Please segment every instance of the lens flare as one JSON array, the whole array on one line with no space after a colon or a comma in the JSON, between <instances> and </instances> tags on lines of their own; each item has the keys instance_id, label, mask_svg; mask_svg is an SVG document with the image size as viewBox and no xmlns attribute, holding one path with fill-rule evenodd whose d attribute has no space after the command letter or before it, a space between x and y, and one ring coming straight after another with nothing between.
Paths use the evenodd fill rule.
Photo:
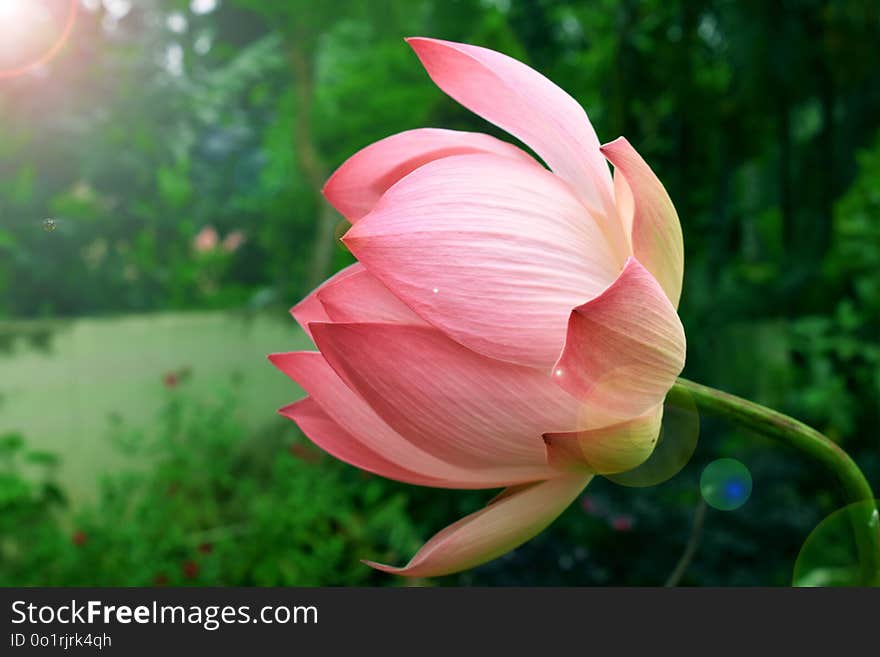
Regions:
<instances>
[{"instance_id":1,"label":"lens flare","mask_svg":"<svg viewBox=\"0 0 880 657\"><path fill-rule=\"evenodd\" d=\"M854 587L879 586L876 571L865 567L865 561L860 558L859 537L865 528L877 535L880 530L880 518L877 511L878 500L865 500L839 509L829 515L810 533L799 553L793 571L792 585L798 587Z\"/></svg>"},{"instance_id":2,"label":"lens flare","mask_svg":"<svg viewBox=\"0 0 880 657\"><path fill-rule=\"evenodd\" d=\"M47 63L61 50L71 34L77 14L77 0L0 0L0 79L19 76Z\"/></svg>"},{"instance_id":3,"label":"lens flare","mask_svg":"<svg viewBox=\"0 0 880 657\"><path fill-rule=\"evenodd\" d=\"M706 466L701 475L700 484L701 493L707 504L716 509L724 511L731 511L739 508L745 504L752 492L752 479L748 468L738 460L730 458L724 458L714 461Z\"/></svg>"},{"instance_id":4,"label":"lens flare","mask_svg":"<svg viewBox=\"0 0 880 657\"><path fill-rule=\"evenodd\" d=\"M673 389L668 394L664 404L664 413L656 447L649 458L639 466L632 470L618 474L606 475L606 478L620 485L631 487L649 487L658 485L670 479L680 472L690 460L697 446L700 426L699 414L690 393L682 390Z\"/></svg>"}]
</instances>

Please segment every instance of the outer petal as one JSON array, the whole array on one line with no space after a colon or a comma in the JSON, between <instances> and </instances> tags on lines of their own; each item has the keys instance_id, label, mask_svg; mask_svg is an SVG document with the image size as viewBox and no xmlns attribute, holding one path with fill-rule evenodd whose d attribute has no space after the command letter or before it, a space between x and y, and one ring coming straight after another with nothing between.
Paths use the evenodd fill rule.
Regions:
<instances>
[{"instance_id":1,"label":"outer petal","mask_svg":"<svg viewBox=\"0 0 880 657\"><path fill-rule=\"evenodd\" d=\"M377 278L362 268L357 272L321 287L316 294L328 318L322 321L343 322L377 322L419 324L425 325L424 321L395 296L377 279Z\"/></svg>"},{"instance_id":2,"label":"outer petal","mask_svg":"<svg viewBox=\"0 0 880 657\"><path fill-rule=\"evenodd\" d=\"M370 211L385 191L402 178L417 168L431 161L452 155L487 152L516 159L538 165L532 157L517 147L485 134L441 129L426 128L408 131L391 136L370 145L356 153L340 166L325 185L323 192L330 203L353 224Z\"/></svg>"},{"instance_id":3,"label":"outer petal","mask_svg":"<svg viewBox=\"0 0 880 657\"><path fill-rule=\"evenodd\" d=\"M541 74L518 61L500 53L476 46L426 38L409 38L408 42L420 59L432 79L443 91L472 111L509 132L530 146L555 172L573 185L587 204L602 216L605 228L621 255L625 242L613 203L611 179L607 164L602 161L597 137L583 108L565 92Z\"/></svg>"},{"instance_id":4,"label":"outer petal","mask_svg":"<svg viewBox=\"0 0 880 657\"><path fill-rule=\"evenodd\" d=\"M567 184L544 169L493 155L467 155L444 158L419 168L386 192L374 210L349 230L343 240L364 266L415 312L469 348L495 358L542 368L548 373L563 347L569 310L601 292L616 277L623 262L618 263L602 233Z\"/></svg>"},{"instance_id":5,"label":"outer petal","mask_svg":"<svg viewBox=\"0 0 880 657\"><path fill-rule=\"evenodd\" d=\"M578 432L545 434L544 439L547 446L548 462L555 467L565 470L584 470L602 474L609 474L622 472L635 468L646 460L651 454L657 442L663 413L663 404L658 404L646 414L632 420L603 428Z\"/></svg>"},{"instance_id":6,"label":"outer petal","mask_svg":"<svg viewBox=\"0 0 880 657\"><path fill-rule=\"evenodd\" d=\"M601 150L615 167L615 190L623 224L631 226L631 242L634 255L658 281L674 306L677 308L681 292L684 264L683 238L678 215L663 185L644 160L624 137L603 146Z\"/></svg>"},{"instance_id":7,"label":"outer petal","mask_svg":"<svg viewBox=\"0 0 880 657\"><path fill-rule=\"evenodd\" d=\"M543 458L529 464L512 464L501 459L491 463L475 462L467 450L455 452L458 464L441 459L405 439L378 416L363 399L345 385L319 352L294 352L269 356L273 364L307 390L311 398L338 427L338 432L324 421L320 426L313 422L309 427L299 424L310 438L331 454L356 466L394 479L431 486L454 488L493 488L542 479L553 473ZM397 470L386 467L390 462ZM352 440L358 443L359 447L352 445Z\"/></svg>"},{"instance_id":8,"label":"outer petal","mask_svg":"<svg viewBox=\"0 0 880 657\"><path fill-rule=\"evenodd\" d=\"M554 379L574 396L626 417L637 417L662 402L684 365L686 347L684 331L675 310L655 279L635 258L631 258L616 281L599 296L572 311L564 350L554 371Z\"/></svg>"},{"instance_id":9,"label":"outer petal","mask_svg":"<svg viewBox=\"0 0 880 657\"><path fill-rule=\"evenodd\" d=\"M310 293L301 301L290 309L291 314L305 332L312 337L309 327L310 322L322 322L331 321L318 297L318 293L324 288L341 281L351 275L364 270L363 264L355 263L338 272Z\"/></svg>"},{"instance_id":10,"label":"outer petal","mask_svg":"<svg viewBox=\"0 0 880 657\"><path fill-rule=\"evenodd\" d=\"M441 480L410 471L384 458L348 433L337 423L312 399L307 397L279 410L280 414L296 422L305 435L319 447L336 458L363 470L392 479L418 485L441 487L448 483Z\"/></svg>"},{"instance_id":11,"label":"outer petal","mask_svg":"<svg viewBox=\"0 0 880 657\"><path fill-rule=\"evenodd\" d=\"M380 570L399 575L421 577L435 577L471 568L503 555L541 532L580 494L592 476L588 473L569 473L516 491L508 495L500 496L484 508L462 519L438 533L425 544L405 567L398 568L369 561L365 563Z\"/></svg>"},{"instance_id":12,"label":"outer petal","mask_svg":"<svg viewBox=\"0 0 880 657\"><path fill-rule=\"evenodd\" d=\"M542 468L545 475L555 473L547 464L542 435L547 432L566 431L611 424L608 416L592 415L589 407L581 404L554 383L551 378L533 369L487 358L462 347L434 328L417 326L382 324L312 324L318 346L327 360L345 382L362 397L385 422L417 447L443 461L471 469L484 469L504 465L531 469Z\"/></svg>"}]
</instances>

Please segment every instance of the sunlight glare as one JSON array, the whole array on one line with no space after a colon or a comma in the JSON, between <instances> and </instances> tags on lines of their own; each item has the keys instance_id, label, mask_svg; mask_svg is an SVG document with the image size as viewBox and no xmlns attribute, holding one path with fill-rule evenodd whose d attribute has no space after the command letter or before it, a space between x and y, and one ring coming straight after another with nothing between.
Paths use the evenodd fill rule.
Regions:
<instances>
[{"instance_id":1,"label":"sunlight glare","mask_svg":"<svg viewBox=\"0 0 880 657\"><path fill-rule=\"evenodd\" d=\"M0 0L0 61L11 61L23 51L29 49L40 31L40 28L52 17L47 15L46 9L38 3L30 2L26 0Z\"/></svg>"},{"instance_id":2,"label":"sunlight glare","mask_svg":"<svg viewBox=\"0 0 880 657\"><path fill-rule=\"evenodd\" d=\"M0 0L0 78L16 76L38 67L53 57L63 45L71 31L76 13L76 0Z\"/></svg>"},{"instance_id":3,"label":"sunlight glare","mask_svg":"<svg viewBox=\"0 0 880 657\"><path fill-rule=\"evenodd\" d=\"M0 0L0 37L4 40L24 32L29 23L34 20L33 12L34 8L40 5L28 4L27 0Z\"/></svg>"}]
</instances>

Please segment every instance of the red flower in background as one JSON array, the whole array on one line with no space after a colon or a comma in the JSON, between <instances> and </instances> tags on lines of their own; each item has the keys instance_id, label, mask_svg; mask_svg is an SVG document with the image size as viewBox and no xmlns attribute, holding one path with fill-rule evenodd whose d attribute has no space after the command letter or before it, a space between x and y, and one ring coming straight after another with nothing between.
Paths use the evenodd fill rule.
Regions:
<instances>
[{"instance_id":1,"label":"red flower in background","mask_svg":"<svg viewBox=\"0 0 880 657\"><path fill-rule=\"evenodd\" d=\"M616 516L610 519L609 523L613 530L617 532L628 532L632 530L634 525L634 521L632 517L628 516Z\"/></svg>"},{"instance_id":2,"label":"red flower in background","mask_svg":"<svg viewBox=\"0 0 880 657\"><path fill-rule=\"evenodd\" d=\"M594 515L598 514L600 510L599 506L595 500L589 495L586 495L581 498L581 506L584 512L590 515Z\"/></svg>"},{"instance_id":3,"label":"red flower in background","mask_svg":"<svg viewBox=\"0 0 880 657\"><path fill-rule=\"evenodd\" d=\"M320 460L320 456L314 449L310 449L308 446L298 443L293 443L288 448L288 452L293 456L307 463L316 463Z\"/></svg>"},{"instance_id":4,"label":"red flower in background","mask_svg":"<svg viewBox=\"0 0 880 657\"><path fill-rule=\"evenodd\" d=\"M200 566L196 561L192 560L188 560L183 563L182 567L182 571L183 575L186 579L195 579L198 575L200 571Z\"/></svg>"},{"instance_id":5,"label":"red flower in background","mask_svg":"<svg viewBox=\"0 0 880 657\"><path fill-rule=\"evenodd\" d=\"M164 386L169 389L174 389L189 378L192 374L192 369L188 365L177 370L165 373L162 378Z\"/></svg>"}]
</instances>

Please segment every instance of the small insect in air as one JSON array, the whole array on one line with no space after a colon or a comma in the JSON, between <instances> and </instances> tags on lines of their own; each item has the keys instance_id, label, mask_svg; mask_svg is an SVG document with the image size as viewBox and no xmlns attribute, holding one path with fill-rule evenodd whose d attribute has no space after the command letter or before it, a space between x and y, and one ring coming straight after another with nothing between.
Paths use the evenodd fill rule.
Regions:
<instances>
[{"instance_id":1,"label":"small insect in air","mask_svg":"<svg viewBox=\"0 0 880 657\"><path fill-rule=\"evenodd\" d=\"M58 225L56 220L52 218L45 218L42 222L42 226L44 231L49 232L53 232L57 230Z\"/></svg>"}]
</instances>

